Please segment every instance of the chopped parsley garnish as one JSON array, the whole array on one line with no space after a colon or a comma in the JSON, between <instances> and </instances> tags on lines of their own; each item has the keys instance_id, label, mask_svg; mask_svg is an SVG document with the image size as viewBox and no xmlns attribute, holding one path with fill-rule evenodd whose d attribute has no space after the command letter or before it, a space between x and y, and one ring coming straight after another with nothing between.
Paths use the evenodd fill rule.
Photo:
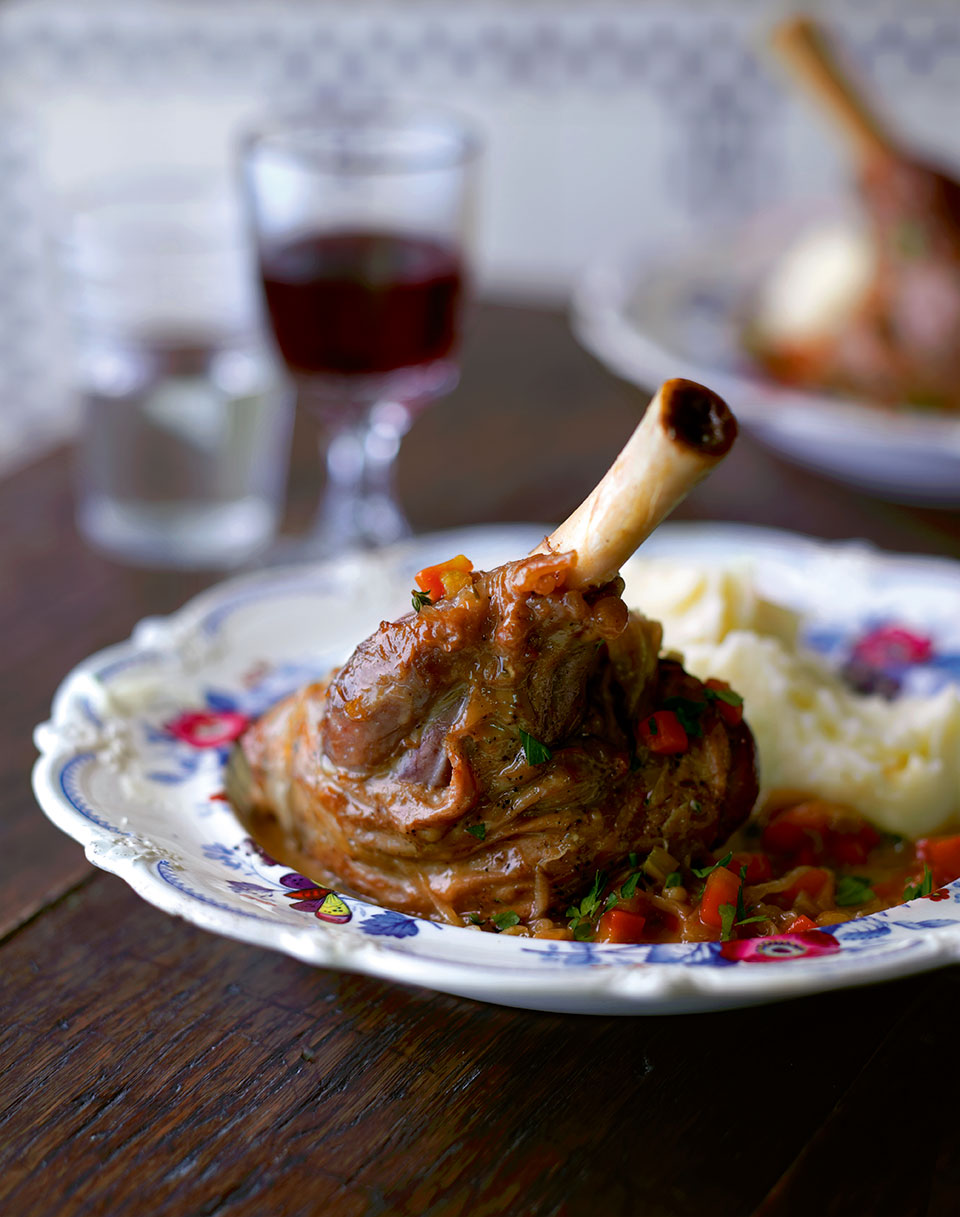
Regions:
<instances>
[{"instance_id":1,"label":"chopped parsley garnish","mask_svg":"<svg viewBox=\"0 0 960 1217\"><path fill-rule=\"evenodd\" d=\"M847 875L841 877L838 881L836 889L835 902L838 907L847 907L865 904L876 898L869 877Z\"/></svg>"},{"instance_id":2,"label":"chopped parsley garnish","mask_svg":"<svg viewBox=\"0 0 960 1217\"><path fill-rule=\"evenodd\" d=\"M914 221L905 220L897 224L893 231L893 237L896 248L902 257L909 259L922 257L928 249L928 242L926 230L922 225Z\"/></svg>"},{"instance_id":3,"label":"chopped parsley garnish","mask_svg":"<svg viewBox=\"0 0 960 1217\"><path fill-rule=\"evenodd\" d=\"M931 868L925 862L923 878L919 884L906 884L903 895L904 900L911 900L920 897L929 896L933 889Z\"/></svg>"},{"instance_id":4,"label":"chopped parsley garnish","mask_svg":"<svg viewBox=\"0 0 960 1217\"><path fill-rule=\"evenodd\" d=\"M552 753L549 748L521 728L520 733L521 742L527 763L533 765L544 763L552 758Z\"/></svg>"},{"instance_id":5,"label":"chopped parsley garnish","mask_svg":"<svg viewBox=\"0 0 960 1217\"><path fill-rule=\"evenodd\" d=\"M665 889L682 886L682 876L680 872L674 871L669 874L665 879L663 885Z\"/></svg>"},{"instance_id":6,"label":"chopped parsley garnish","mask_svg":"<svg viewBox=\"0 0 960 1217\"><path fill-rule=\"evenodd\" d=\"M721 941L725 942L731 939L734 927L765 920L761 915L738 917L738 907L742 905L742 896L738 895L738 906L728 903L719 905L719 910L721 921Z\"/></svg>"},{"instance_id":7,"label":"chopped parsley garnish","mask_svg":"<svg viewBox=\"0 0 960 1217\"><path fill-rule=\"evenodd\" d=\"M691 868L693 874L699 878L705 878L718 868L726 866L732 859L733 855L732 850L724 857L713 864L702 868Z\"/></svg>"},{"instance_id":8,"label":"chopped parsley garnish","mask_svg":"<svg viewBox=\"0 0 960 1217\"><path fill-rule=\"evenodd\" d=\"M743 705L744 700L742 696L731 690L705 688L705 692L708 700L718 700L735 707L739 707Z\"/></svg>"},{"instance_id":9,"label":"chopped parsley garnish","mask_svg":"<svg viewBox=\"0 0 960 1217\"><path fill-rule=\"evenodd\" d=\"M477 913L472 913L468 915L468 919L472 924L477 925L482 924L482 919Z\"/></svg>"},{"instance_id":10,"label":"chopped parsley garnish","mask_svg":"<svg viewBox=\"0 0 960 1217\"><path fill-rule=\"evenodd\" d=\"M629 899L634 896L638 885L642 876L640 871L634 871L623 884L620 889L620 898L625 899Z\"/></svg>"},{"instance_id":11,"label":"chopped parsley garnish","mask_svg":"<svg viewBox=\"0 0 960 1217\"><path fill-rule=\"evenodd\" d=\"M604 873L598 870L595 874L594 881L587 895L580 901L579 905L573 905L568 908L566 915L570 923L569 927L575 939L582 942L592 936L592 921L601 911L600 893L603 889L605 878Z\"/></svg>"},{"instance_id":12,"label":"chopped parsley garnish","mask_svg":"<svg viewBox=\"0 0 960 1217\"><path fill-rule=\"evenodd\" d=\"M501 931L516 926L520 921L520 917L514 910L507 910L503 912L495 914L492 919L498 930Z\"/></svg>"},{"instance_id":13,"label":"chopped parsley garnish","mask_svg":"<svg viewBox=\"0 0 960 1217\"><path fill-rule=\"evenodd\" d=\"M688 736L697 737L702 736L702 729L700 723L700 717L706 707L705 703L682 697L669 697L663 703L663 708L672 711Z\"/></svg>"},{"instance_id":14,"label":"chopped parsley garnish","mask_svg":"<svg viewBox=\"0 0 960 1217\"><path fill-rule=\"evenodd\" d=\"M412 598L412 606L418 614L424 606L431 606L433 602L428 592L413 589L411 594Z\"/></svg>"},{"instance_id":15,"label":"chopped parsley garnish","mask_svg":"<svg viewBox=\"0 0 960 1217\"><path fill-rule=\"evenodd\" d=\"M746 865L742 865L739 870L740 884L738 888L736 906L737 922L741 923L746 919L747 913L744 902L743 892L746 879L747 869Z\"/></svg>"},{"instance_id":16,"label":"chopped parsley garnish","mask_svg":"<svg viewBox=\"0 0 960 1217\"><path fill-rule=\"evenodd\" d=\"M484 822L480 822L475 825L467 826L465 831L480 841L484 841L486 834L486 826Z\"/></svg>"},{"instance_id":17,"label":"chopped parsley garnish","mask_svg":"<svg viewBox=\"0 0 960 1217\"><path fill-rule=\"evenodd\" d=\"M638 865L638 855L634 852L630 852L628 855L628 862L631 868L635 869Z\"/></svg>"}]
</instances>

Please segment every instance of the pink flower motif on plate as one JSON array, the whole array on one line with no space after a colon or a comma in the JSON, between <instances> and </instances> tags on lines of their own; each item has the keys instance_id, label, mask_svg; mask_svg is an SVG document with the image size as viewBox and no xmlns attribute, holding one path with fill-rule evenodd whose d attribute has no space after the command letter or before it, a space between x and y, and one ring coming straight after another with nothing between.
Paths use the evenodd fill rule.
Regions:
<instances>
[{"instance_id":1,"label":"pink flower motif on plate","mask_svg":"<svg viewBox=\"0 0 960 1217\"><path fill-rule=\"evenodd\" d=\"M217 711L213 712L186 712L164 725L165 729L176 738L198 748L215 748L233 742L246 730L251 720L247 715L234 711Z\"/></svg>"},{"instance_id":2,"label":"pink flower motif on plate","mask_svg":"<svg viewBox=\"0 0 960 1217\"><path fill-rule=\"evenodd\" d=\"M727 959L753 963L780 962L800 958L808 958L829 955L840 951L840 946L833 936L819 930L809 930L793 934L777 935L725 942L721 945L720 954Z\"/></svg>"},{"instance_id":3,"label":"pink flower motif on plate","mask_svg":"<svg viewBox=\"0 0 960 1217\"><path fill-rule=\"evenodd\" d=\"M930 638L896 625L886 625L872 630L857 641L853 652L855 659L874 667L880 667L918 664L929 662L933 655L933 645Z\"/></svg>"}]
</instances>

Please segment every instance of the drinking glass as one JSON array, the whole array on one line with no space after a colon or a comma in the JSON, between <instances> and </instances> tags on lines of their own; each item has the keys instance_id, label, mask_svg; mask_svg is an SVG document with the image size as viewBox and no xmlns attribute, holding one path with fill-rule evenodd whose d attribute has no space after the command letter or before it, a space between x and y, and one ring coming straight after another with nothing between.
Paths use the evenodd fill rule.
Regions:
<instances>
[{"instance_id":1,"label":"drinking glass","mask_svg":"<svg viewBox=\"0 0 960 1217\"><path fill-rule=\"evenodd\" d=\"M283 506L293 409L288 385L264 335L248 239L235 200L219 182L191 176L130 179L99 188L71 209L58 248L66 309L70 319L76 354L75 386L83 407L83 426L77 453L77 526L86 540L114 558L135 564L173 568L238 566L263 551L274 539Z\"/></svg>"},{"instance_id":2,"label":"drinking glass","mask_svg":"<svg viewBox=\"0 0 960 1217\"><path fill-rule=\"evenodd\" d=\"M300 553L311 557L392 542L411 531L394 493L394 471L400 443L419 409L453 388L458 378L458 348L478 141L460 120L441 113L378 107L346 110L266 126L244 140L241 162L244 192L253 226L267 313L279 352L296 385L299 404L321 420L327 479L313 531Z\"/></svg>"}]
</instances>

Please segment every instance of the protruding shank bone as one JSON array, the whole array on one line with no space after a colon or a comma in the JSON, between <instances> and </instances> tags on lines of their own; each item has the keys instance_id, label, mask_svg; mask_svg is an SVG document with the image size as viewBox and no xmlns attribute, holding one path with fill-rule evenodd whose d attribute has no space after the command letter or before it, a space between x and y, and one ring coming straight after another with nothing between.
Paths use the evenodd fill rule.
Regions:
<instances>
[{"instance_id":1,"label":"protruding shank bone","mask_svg":"<svg viewBox=\"0 0 960 1217\"><path fill-rule=\"evenodd\" d=\"M576 552L576 561L567 578L569 586L578 587L607 583L648 535L731 448L737 433L737 422L724 401L712 391L692 381L675 379L665 382L656 393L639 425L601 481L582 504L532 552Z\"/></svg>"},{"instance_id":2,"label":"protruding shank bone","mask_svg":"<svg viewBox=\"0 0 960 1217\"><path fill-rule=\"evenodd\" d=\"M861 162L898 158L899 154L894 140L878 117L838 63L828 38L822 28L809 18L795 16L776 27L771 38L772 47L793 75L822 106L846 139Z\"/></svg>"}]
</instances>

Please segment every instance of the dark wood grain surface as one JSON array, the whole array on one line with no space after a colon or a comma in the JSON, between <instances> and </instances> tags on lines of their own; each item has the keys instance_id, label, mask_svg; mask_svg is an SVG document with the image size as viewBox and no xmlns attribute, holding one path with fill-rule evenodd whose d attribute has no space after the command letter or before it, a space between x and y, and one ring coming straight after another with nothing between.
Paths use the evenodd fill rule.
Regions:
<instances>
[{"instance_id":1,"label":"dark wood grain surface","mask_svg":"<svg viewBox=\"0 0 960 1217\"><path fill-rule=\"evenodd\" d=\"M72 528L69 452L61 451L0 482L0 666L0 1214L423 1214L432 1217L511 1214L881 1214L930 1216L960 1212L960 1160L953 1107L960 1077L953 1032L960 999L960 971L951 969L886 985L731 1013L644 1019L575 1018L514 1011L307 967L288 958L214 937L150 908L114 877L91 870L77 846L44 821L29 790L33 726L45 717L58 680L91 651L127 636L137 619L170 611L215 578L124 569L83 548ZM559 314L486 306L475 318L461 389L418 421L401 451L400 494L418 530L490 521L560 519L589 489L633 427L644 400L578 350ZM960 557L960 516L891 506L786 466L744 436L729 461L681 507L678 517L766 523L829 538L859 537L888 548ZM316 493L314 438L304 419L298 425L288 524L303 525Z\"/></svg>"}]
</instances>

